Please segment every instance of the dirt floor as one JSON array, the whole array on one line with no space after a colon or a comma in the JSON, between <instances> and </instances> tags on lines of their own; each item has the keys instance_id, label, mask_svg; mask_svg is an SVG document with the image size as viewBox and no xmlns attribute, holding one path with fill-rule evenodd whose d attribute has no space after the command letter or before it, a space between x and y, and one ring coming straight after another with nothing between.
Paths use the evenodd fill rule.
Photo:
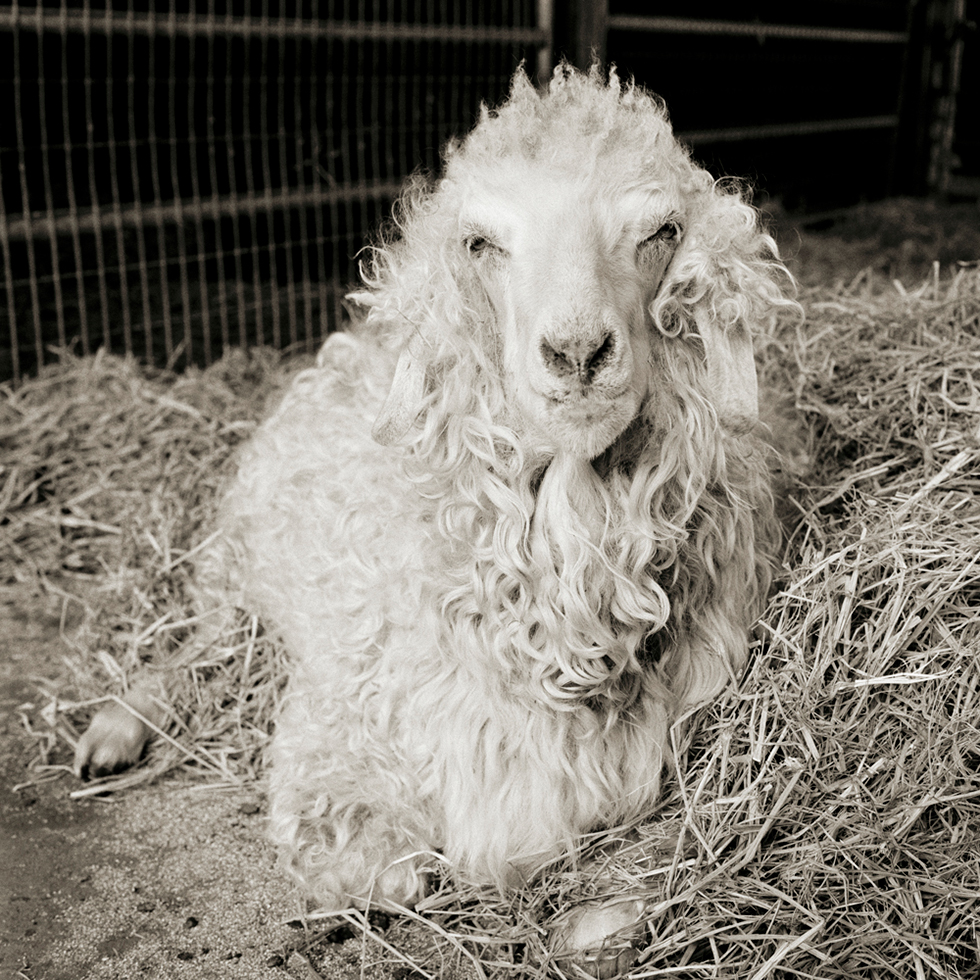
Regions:
<instances>
[{"instance_id":1,"label":"dirt floor","mask_svg":"<svg viewBox=\"0 0 980 980\"><path fill-rule=\"evenodd\" d=\"M59 609L9 589L0 599L0 979L7 980L199 980L203 978L301 978L385 977L400 980L423 975L397 963L379 964L389 958L375 942L345 926L308 931L286 923L300 911L297 899L277 868L264 832L264 800L257 786L221 792L178 780L108 799L71 799L68 794L78 785L69 772L65 746L48 749L44 712L47 688L53 690L63 668Z\"/></svg>"}]
</instances>

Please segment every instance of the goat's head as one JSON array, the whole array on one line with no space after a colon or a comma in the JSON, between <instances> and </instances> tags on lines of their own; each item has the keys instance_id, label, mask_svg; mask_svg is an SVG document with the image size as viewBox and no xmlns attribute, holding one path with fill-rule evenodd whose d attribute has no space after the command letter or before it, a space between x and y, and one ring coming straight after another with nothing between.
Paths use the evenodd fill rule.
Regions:
<instances>
[{"instance_id":1,"label":"goat's head","mask_svg":"<svg viewBox=\"0 0 980 980\"><path fill-rule=\"evenodd\" d=\"M392 389L373 430L379 442L396 442L433 410L440 385L461 390L443 405L445 415L479 415L514 433L516 442L545 454L592 459L609 447L639 414L664 380L656 346L669 337L698 349L703 393L722 419L750 419L756 415L756 383L749 324L765 322L782 299L771 278L771 240L758 231L753 210L691 163L688 152L674 139L662 103L638 89L563 68L557 70L549 92L541 96L519 72L508 102L496 113L484 110L480 123L465 141L448 147L445 176L431 188L418 186L405 195L397 222L400 234L378 251L366 276L371 292L354 295L398 338L403 351Z\"/></svg>"},{"instance_id":2,"label":"goat's head","mask_svg":"<svg viewBox=\"0 0 980 980\"><path fill-rule=\"evenodd\" d=\"M461 239L497 322L503 383L518 423L527 436L553 451L591 459L605 449L635 417L650 383L650 337L648 309L675 253L681 230L681 203L671 190L624 189L607 184L596 172L584 180L554 170L549 161L536 161L533 167L522 161L506 161L495 183L463 194Z\"/></svg>"}]
</instances>

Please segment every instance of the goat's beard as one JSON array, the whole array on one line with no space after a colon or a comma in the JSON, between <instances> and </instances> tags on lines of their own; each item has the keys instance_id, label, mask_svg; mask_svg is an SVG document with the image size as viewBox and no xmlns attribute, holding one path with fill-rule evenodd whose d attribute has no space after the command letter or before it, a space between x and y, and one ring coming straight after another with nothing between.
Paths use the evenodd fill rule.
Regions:
<instances>
[{"instance_id":1,"label":"goat's beard","mask_svg":"<svg viewBox=\"0 0 980 980\"><path fill-rule=\"evenodd\" d=\"M446 643L486 649L508 678L511 695L552 709L576 711L585 703L608 722L635 703L643 688L653 683L645 656L648 639L663 630L672 610L658 577L675 562L680 531L673 514L651 513L650 494L663 494L663 482L672 479L673 466L657 476L659 454L650 449L661 434L650 431L649 409L643 407L595 460L571 450L542 445L517 414L487 434L492 453L474 454L480 443L447 437L447 421L476 416L460 410L429 416L415 481L436 504L436 521L450 546L459 576L440 602L449 635Z\"/></svg>"},{"instance_id":2,"label":"goat's beard","mask_svg":"<svg viewBox=\"0 0 980 980\"><path fill-rule=\"evenodd\" d=\"M559 453L548 466L539 485L529 541L532 565L538 575L527 614L540 628L526 635L537 655L539 680L548 699L568 708L585 699L623 708L635 699L641 682L638 653L647 637L665 626L670 612L669 599L659 584L644 570L640 575L618 563L619 537L626 516L622 511L623 502L614 500L590 461L570 453Z\"/></svg>"}]
</instances>

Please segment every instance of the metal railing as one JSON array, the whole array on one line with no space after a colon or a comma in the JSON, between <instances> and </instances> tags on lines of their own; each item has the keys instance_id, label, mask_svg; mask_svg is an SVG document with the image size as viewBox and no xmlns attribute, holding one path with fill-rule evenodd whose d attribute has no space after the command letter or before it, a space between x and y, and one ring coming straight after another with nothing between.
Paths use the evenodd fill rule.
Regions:
<instances>
[{"instance_id":1,"label":"metal railing","mask_svg":"<svg viewBox=\"0 0 980 980\"><path fill-rule=\"evenodd\" d=\"M130 0L129 10L95 0L61 0L60 6L0 2L0 380L36 370L59 347L88 353L100 347L171 365L211 362L228 344L314 345L344 318L343 295L356 276L356 255L388 208L404 176L420 165L435 169L444 140L469 128L483 99L501 99L520 60L544 67L550 55L550 6L547 0L515 0L495 5L408 0L398 22L380 17L369 0L309 0L289 14L276 0L254 0L231 16L214 0L153 7L153 0Z\"/></svg>"}]
</instances>

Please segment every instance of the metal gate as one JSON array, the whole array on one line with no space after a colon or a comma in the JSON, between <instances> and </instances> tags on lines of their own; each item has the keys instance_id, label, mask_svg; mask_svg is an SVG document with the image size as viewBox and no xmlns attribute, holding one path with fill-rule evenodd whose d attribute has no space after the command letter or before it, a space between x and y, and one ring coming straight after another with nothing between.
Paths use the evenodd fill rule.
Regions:
<instances>
[{"instance_id":1,"label":"metal gate","mask_svg":"<svg viewBox=\"0 0 980 980\"><path fill-rule=\"evenodd\" d=\"M545 67L550 56L550 9L546 0L390 0L0 0L0 380L34 371L60 348L87 354L101 347L173 367L210 362L231 344L313 345L342 319L343 294L356 276L356 253L387 210L404 176L420 165L435 168L443 141L471 126L482 99L500 99L518 62Z\"/></svg>"}]
</instances>

